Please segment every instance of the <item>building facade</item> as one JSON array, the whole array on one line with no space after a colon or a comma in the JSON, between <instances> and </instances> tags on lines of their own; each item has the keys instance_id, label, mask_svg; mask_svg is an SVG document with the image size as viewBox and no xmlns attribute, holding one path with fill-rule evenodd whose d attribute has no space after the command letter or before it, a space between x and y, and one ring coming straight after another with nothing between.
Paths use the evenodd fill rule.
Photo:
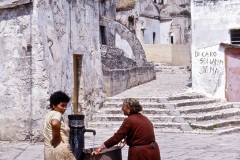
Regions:
<instances>
[{"instance_id":1,"label":"building facade","mask_svg":"<svg viewBox=\"0 0 240 160\"><path fill-rule=\"evenodd\" d=\"M239 52L239 40L240 16L239 18L240 10L239 12L240 2L237 0L192 0L192 38L192 80L193 90L200 91L211 96L232 101L240 101L240 65L239 61L240 57Z\"/></svg>"},{"instance_id":2,"label":"building facade","mask_svg":"<svg viewBox=\"0 0 240 160\"><path fill-rule=\"evenodd\" d=\"M1 109L0 118L1 122L0 131L0 140L24 140L41 141L43 138L42 134L43 120L49 104L49 98L50 94L58 90L62 90L72 97L65 115L74 113L86 115L86 123L91 119L91 115L101 108L103 102L105 97L119 93L131 87L154 79L154 67L145 61L145 54L143 50L133 39L129 42L133 52L133 57L128 59L121 56L123 52L115 47L115 36L117 32L123 37L115 20L116 6L115 0L95 1L97 0L83 0L79 1L73 0L34 0L7 0L0 2L0 71L1 75L0 80L0 95ZM124 61L124 67L114 65L119 59L119 55ZM143 78L144 67L148 72L148 78ZM108 66L109 59L113 63Z\"/></svg>"}]
</instances>

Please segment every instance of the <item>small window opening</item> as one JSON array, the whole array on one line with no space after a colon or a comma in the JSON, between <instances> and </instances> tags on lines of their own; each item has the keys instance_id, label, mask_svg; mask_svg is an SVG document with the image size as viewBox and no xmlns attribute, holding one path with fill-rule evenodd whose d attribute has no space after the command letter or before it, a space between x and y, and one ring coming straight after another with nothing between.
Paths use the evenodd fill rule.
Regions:
<instances>
[{"instance_id":1,"label":"small window opening","mask_svg":"<svg viewBox=\"0 0 240 160\"><path fill-rule=\"evenodd\" d=\"M232 30L230 31L231 37L231 44L240 44L240 29L235 29L237 30Z\"/></svg>"},{"instance_id":2,"label":"small window opening","mask_svg":"<svg viewBox=\"0 0 240 160\"><path fill-rule=\"evenodd\" d=\"M157 33L153 32L153 44L155 44L155 40L156 34Z\"/></svg>"},{"instance_id":3,"label":"small window opening","mask_svg":"<svg viewBox=\"0 0 240 160\"><path fill-rule=\"evenodd\" d=\"M133 16L129 16L128 19L129 23L129 27L130 29L134 27L134 17Z\"/></svg>"},{"instance_id":4,"label":"small window opening","mask_svg":"<svg viewBox=\"0 0 240 160\"><path fill-rule=\"evenodd\" d=\"M101 37L100 41L101 39L101 44L103 45L107 45L106 35L105 26L100 26L100 39Z\"/></svg>"},{"instance_id":5,"label":"small window opening","mask_svg":"<svg viewBox=\"0 0 240 160\"><path fill-rule=\"evenodd\" d=\"M173 44L174 40L172 35L171 38L171 44Z\"/></svg>"},{"instance_id":6,"label":"small window opening","mask_svg":"<svg viewBox=\"0 0 240 160\"><path fill-rule=\"evenodd\" d=\"M145 32L144 34L145 30L146 29L141 29L143 40L144 42L145 34L144 36Z\"/></svg>"}]
</instances>

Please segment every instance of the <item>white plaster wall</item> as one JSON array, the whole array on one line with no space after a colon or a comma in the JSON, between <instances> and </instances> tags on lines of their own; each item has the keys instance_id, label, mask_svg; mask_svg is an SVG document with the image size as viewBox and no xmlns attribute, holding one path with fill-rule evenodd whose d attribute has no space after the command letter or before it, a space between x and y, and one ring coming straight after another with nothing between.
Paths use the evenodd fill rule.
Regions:
<instances>
[{"instance_id":1,"label":"white plaster wall","mask_svg":"<svg viewBox=\"0 0 240 160\"><path fill-rule=\"evenodd\" d=\"M57 1L59 0L37 0L30 4L20 5L12 9L0 9L0 63L0 96L1 108L0 118L1 122L0 131L0 140L27 140L32 139L37 141L42 139L42 131L43 121L45 114L48 110L46 108L49 104L48 100L51 93L61 90L73 97L73 54L83 54L82 74L83 82L80 87L84 93L84 100L80 99L79 101L85 101L86 122L92 111L96 110L100 107L103 100L102 83L102 71L99 38L99 24L99 4L88 0L67 2L67 0ZM72 102L69 102L70 107Z\"/></svg>"},{"instance_id":2,"label":"white plaster wall","mask_svg":"<svg viewBox=\"0 0 240 160\"><path fill-rule=\"evenodd\" d=\"M1 108L0 117L1 124L0 127L0 140L7 140L11 139L22 140L26 140L30 138L29 135L32 113L31 109L32 99L31 95L32 91L31 89L33 85L33 77L31 76L32 72L36 72L31 69L33 63L33 59L30 52L28 50L28 45L31 40L30 32L31 30L31 20L29 15L33 14L32 13L32 5L24 5L15 10L11 9L6 10L4 9L0 10L0 74L1 72L0 81L0 110ZM42 88L47 87L43 85ZM44 74L43 77L44 80Z\"/></svg>"},{"instance_id":3,"label":"white plaster wall","mask_svg":"<svg viewBox=\"0 0 240 160\"><path fill-rule=\"evenodd\" d=\"M124 39L122 39L120 35L116 33L116 37L115 41L116 43L116 47L122 49L126 55L123 56L125 56L132 59L135 59L134 56L132 49L128 42Z\"/></svg>"},{"instance_id":4,"label":"white plaster wall","mask_svg":"<svg viewBox=\"0 0 240 160\"><path fill-rule=\"evenodd\" d=\"M154 44L160 44L160 22L159 20L143 17L139 17L139 22L141 22L142 23L141 28L144 29L144 44L153 44L153 36L153 32L155 32L155 42Z\"/></svg>"},{"instance_id":5,"label":"white plaster wall","mask_svg":"<svg viewBox=\"0 0 240 160\"><path fill-rule=\"evenodd\" d=\"M169 33L171 26L172 20L163 20L165 21L161 21L160 26L160 44L170 44L170 37Z\"/></svg>"},{"instance_id":6,"label":"white plaster wall","mask_svg":"<svg viewBox=\"0 0 240 160\"><path fill-rule=\"evenodd\" d=\"M201 1L192 0L192 59L192 77L193 89L199 92L202 92L214 97L225 98L225 83L226 75L225 70L224 53L224 49L218 45L222 42L230 43L230 39L229 30L234 27L240 27L240 16L239 18L240 11L239 9L240 5L240 1L236 0L224 1L225 0L211 1L202 1L203 3L199 2Z\"/></svg>"}]
</instances>

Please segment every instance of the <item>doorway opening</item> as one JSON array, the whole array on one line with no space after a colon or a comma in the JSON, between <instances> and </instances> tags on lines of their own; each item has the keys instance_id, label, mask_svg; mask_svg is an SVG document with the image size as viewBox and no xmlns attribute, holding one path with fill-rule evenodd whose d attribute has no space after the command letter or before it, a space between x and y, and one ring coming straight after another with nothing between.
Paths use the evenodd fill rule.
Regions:
<instances>
[{"instance_id":1,"label":"doorway opening","mask_svg":"<svg viewBox=\"0 0 240 160\"><path fill-rule=\"evenodd\" d=\"M107 45L106 32L106 27L104 26L100 26L100 36L101 40L100 38L100 43L103 45Z\"/></svg>"},{"instance_id":2,"label":"doorway opening","mask_svg":"<svg viewBox=\"0 0 240 160\"><path fill-rule=\"evenodd\" d=\"M155 40L156 34L157 33L153 32L153 44L155 44Z\"/></svg>"},{"instance_id":3,"label":"doorway opening","mask_svg":"<svg viewBox=\"0 0 240 160\"><path fill-rule=\"evenodd\" d=\"M74 84L73 105L73 114L82 113L83 109L81 105L79 104L79 100L83 100L84 93L83 92L83 84L82 67L82 63L83 55L75 54L73 56L73 70Z\"/></svg>"}]
</instances>

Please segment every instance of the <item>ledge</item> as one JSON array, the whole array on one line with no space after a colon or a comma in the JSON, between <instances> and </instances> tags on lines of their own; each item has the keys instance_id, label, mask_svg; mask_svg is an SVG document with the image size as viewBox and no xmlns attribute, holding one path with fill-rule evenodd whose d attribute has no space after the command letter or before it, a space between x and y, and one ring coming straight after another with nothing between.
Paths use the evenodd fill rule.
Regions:
<instances>
[{"instance_id":1,"label":"ledge","mask_svg":"<svg viewBox=\"0 0 240 160\"><path fill-rule=\"evenodd\" d=\"M14 8L20 5L31 3L32 3L32 0L2 0L4 1L0 0L0 9Z\"/></svg>"},{"instance_id":2,"label":"ledge","mask_svg":"<svg viewBox=\"0 0 240 160\"><path fill-rule=\"evenodd\" d=\"M240 48L240 45L233 44L225 43L220 43L220 46L227 48Z\"/></svg>"}]
</instances>

